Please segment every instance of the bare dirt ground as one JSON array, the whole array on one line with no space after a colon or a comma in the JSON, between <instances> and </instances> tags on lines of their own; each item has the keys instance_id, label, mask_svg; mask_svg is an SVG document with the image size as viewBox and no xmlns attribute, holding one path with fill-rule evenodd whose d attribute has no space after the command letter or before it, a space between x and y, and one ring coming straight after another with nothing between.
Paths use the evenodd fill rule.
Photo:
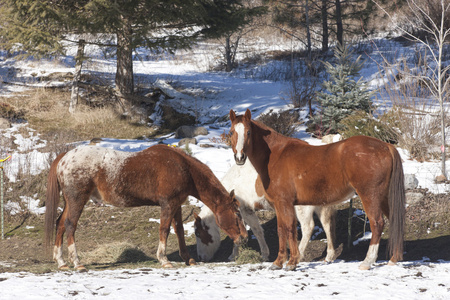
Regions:
<instances>
[{"instance_id":1,"label":"bare dirt ground","mask_svg":"<svg viewBox=\"0 0 450 300\"><path fill-rule=\"evenodd\" d=\"M125 209L88 204L81 217L76 234L78 250L82 261L88 269L159 267L156 257L159 224L148 219L159 219L159 207L144 207ZM427 259L431 261L450 260L450 195L434 195L426 194L424 198L415 205L408 206L406 218L405 247L404 260L409 261ZM51 254L45 252L43 232L44 217L24 213L12 216L5 215L5 239L0 241L0 272L9 272L28 271L38 273L56 271L56 263L52 262ZM338 207L336 231L338 259L363 261L368 248L368 240L347 249L348 204L343 204ZM278 242L275 212L263 211L258 213L265 231L265 236L270 249L270 261L275 260L278 250ZM320 233L315 240L311 241L307 249L306 260L312 261L324 259L326 252L325 233ZM221 246L212 263L226 261L231 252L232 241L224 235ZM174 234L170 234L167 252L169 259L179 266L183 265L178 253L178 245ZM362 236L364 228L364 218L352 218L352 241ZM183 208L183 216L185 223L193 221L192 211L199 211L199 208L185 204ZM195 237L192 235L186 238L191 256L197 259ZM386 260L386 238L380 244L379 260ZM256 239L249 239L248 248L260 251ZM354 207L360 207L360 203L354 203ZM317 219L315 224L321 226ZM370 230L368 224L365 230ZM299 239L302 234L299 229Z\"/></svg>"}]
</instances>

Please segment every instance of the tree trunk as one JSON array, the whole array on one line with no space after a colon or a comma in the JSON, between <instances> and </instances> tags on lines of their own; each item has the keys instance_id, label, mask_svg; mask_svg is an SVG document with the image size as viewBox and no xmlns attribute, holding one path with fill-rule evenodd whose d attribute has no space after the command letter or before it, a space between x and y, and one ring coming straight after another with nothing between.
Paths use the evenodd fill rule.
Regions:
<instances>
[{"instance_id":1,"label":"tree trunk","mask_svg":"<svg viewBox=\"0 0 450 300\"><path fill-rule=\"evenodd\" d=\"M337 35L337 40L342 46L343 44L343 26L342 19L341 4L340 0L335 0L336 12L336 17Z\"/></svg>"},{"instance_id":2,"label":"tree trunk","mask_svg":"<svg viewBox=\"0 0 450 300\"><path fill-rule=\"evenodd\" d=\"M309 11L309 2L310 1L306 0L305 5L305 17L306 25L307 41L307 45L308 61L311 61L311 53L312 49L311 40L310 26Z\"/></svg>"},{"instance_id":3,"label":"tree trunk","mask_svg":"<svg viewBox=\"0 0 450 300\"><path fill-rule=\"evenodd\" d=\"M227 72L231 72L233 68L232 64L232 60L231 41L231 37L229 36L227 36L225 40L225 53L226 67L225 71Z\"/></svg>"},{"instance_id":4,"label":"tree trunk","mask_svg":"<svg viewBox=\"0 0 450 300\"><path fill-rule=\"evenodd\" d=\"M231 35L230 35L226 37L225 46L225 52L226 68L226 72L230 72L233 70L235 63L236 55L240 40L241 36L241 33L239 32L234 43L231 39Z\"/></svg>"},{"instance_id":5,"label":"tree trunk","mask_svg":"<svg viewBox=\"0 0 450 300\"><path fill-rule=\"evenodd\" d=\"M322 20L322 52L324 52L328 51L329 36L328 27L328 19L327 4L328 0L322 0L321 12Z\"/></svg>"},{"instance_id":6,"label":"tree trunk","mask_svg":"<svg viewBox=\"0 0 450 300\"><path fill-rule=\"evenodd\" d=\"M70 99L69 111L72 115L75 111L78 103L78 97L79 91L78 82L80 81L81 75L82 66L84 57L85 41L86 40L80 39L78 43L77 55L75 59L76 62L75 67L75 71L72 84L71 101Z\"/></svg>"},{"instance_id":7,"label":"tree trunk","mask_svg":"<svg viewBox=\"0 0 450 300\"><path fill-rule=\"evenodd\" d=\"M132 29L131 24L126 20L122 20L124 21L123 25L121 29L117 31L117 65L115 81L116 87L121 94L125 96L133 93L134 89L133 71L132 46Z\"/></svg>"},{"instance_id":8,"label":"tree trunk","mask_svg":"<svg viewBox=\"0 0 450 300\"><path fill-rule=\"evenodd\" d=\"M438 32L436 35L437 36L438 52L438 59L437 63L438 75L438 95L441 112L441 146L441 171L443 176L447 179L446 168L446 121L446 114L444 104L444 95L446 91L446 85L444 81L446 73L447 73L445 69L443 71L443 62L444 48L446 37L447 32L444 27L445 17L445 13L446 9L443 0L441 0L441 20Z\"/></svg>"}]
</instances>

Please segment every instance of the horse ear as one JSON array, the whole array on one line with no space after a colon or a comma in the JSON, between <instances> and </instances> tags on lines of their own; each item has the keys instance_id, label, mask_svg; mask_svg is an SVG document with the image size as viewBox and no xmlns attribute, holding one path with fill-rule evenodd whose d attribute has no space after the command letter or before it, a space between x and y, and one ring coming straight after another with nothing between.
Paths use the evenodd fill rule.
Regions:
<instances>
[{"instance_id":1,"label":"horse ear","mask_svg":"<svg viewBox=\"0 0 450 300\"><path fill-rule=\"evenodd\" d=\"M238 207L240 206L240 202L236 199L234 189L230 191L230 197L231 197L233 201L237 206Z\"/></svg>"},{"instance_id":2,"label":"horse ear","mask_svg":"<svg viewBox=\"0 0 450 300\"><path fill-rule=\"evenodd\" d=\"M251 120L251 112L248 108L245 113L245 118L249 120Z\"/></svg>"},{"instance_id":3,"label":"horse ear","mask_svg":"<svg viewBox=\"0 0 450 300\"><path fill-rule=\"evenodd\" d=\"M235 119L236 117L236 116L235 112L231 109L230 110L230 119L232 123Z\"/></svg>"}]
</instances>

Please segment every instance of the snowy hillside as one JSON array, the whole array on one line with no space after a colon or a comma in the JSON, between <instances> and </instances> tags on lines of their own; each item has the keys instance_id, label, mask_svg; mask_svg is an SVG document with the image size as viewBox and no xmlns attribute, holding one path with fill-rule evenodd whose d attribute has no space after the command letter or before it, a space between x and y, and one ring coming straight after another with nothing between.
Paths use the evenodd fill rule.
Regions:
<instances>
[{"instance_id":1,"label":"snowy hillside","mask_svg":"<svg viewBox=\"0 0 450 300\"><path fill-rule=\"evenodd\" d=\"M25 273L0 273L0 299L61 299L66 298L81 299L102 298L113 299L152 297L158 299L187 299L198 298L243 299L247 298L268 299L275 297L282 299L306 298L311 299L349 299L359 297L370 299L447 299L450 294L450 262L445 261L429 263L425 256L423 261L403 262L392 268L382 261L369 271L358 271L358 262L338 261L332 264L312 263L301 263L296 272L268 271L269 264L237 266L231 263L216 267L206 265L172 270L148 269L101 271L90 271L84 274L61 272L37 275ZM194 156L208 165L220 179L234 163L232 152L226 146L209 148L200 147L229 129L229 122L219 120L233 108L239 115L249 108L254 116L271 111L287 110L292 106L286 99L288 83L281 81L272 81L255 77L250 79L242 69L230 74L207 71L206 65L213 60L211 52L205 51L201 47L191 52L181 52L176 55L134 62L134 72L143 84L150 84L158 80L170 82L177 87L177 98L168 101L178 110L192 113L197 116L200 123L209 129L209 135L197 137L199 144L190 146ZM20 84L25 83L35 86L54 83L33 82L33 74L49 74L55 72L72 72L74 67L73 56L55 61L17 61L13 58L0 60L0 76L3 81L16 84L0 84L0 95L7 96L19 91L28 91ZM11 128L2 131L3 137L14 140L17 149L0 148L0 154L12 153L12 160L5 163L5 173L10 180L15 180L19 168L30 167L35 174L48 166L48 154L37 151L45 142L23 137L19 129L24 124L14 124ZM400 148L405 174L414 174L418 181L418 186L434 193L447 193L450 189L450 184L436 184L433 179L440 174L440 161L418 162L410 159L406 151ZM92 58L85 66L84 72L101 72L112 80L115 70L114 59L104 59L97 48L91 46L89 54ZM154 140L116 140L107 138L97 145L124 151L138 151L158 143ZM383 77L377 64L376 49L372 49L373 59L368 61L362 74L372 88L381 86L380 81ZM295 136L312 144L321 144L320 140L310 137L303 126L298 126ZM388 99L378 97L376 101L381 111L392 106ZM179 142L169 134L163 142L169 144ZM277 62L273 62L256 68L277 68ZM398 47L380 39L380 43L392 48ZM192 234L192 224L186 224L187 233ZM191 199L191 203L202 206L196 199ZM32 161L31 165L22 165L24 161ZM27 199L30 207L35 199ZM81 141L80 146L86 145L87 141Z\"/></svg>"}]
</instances>

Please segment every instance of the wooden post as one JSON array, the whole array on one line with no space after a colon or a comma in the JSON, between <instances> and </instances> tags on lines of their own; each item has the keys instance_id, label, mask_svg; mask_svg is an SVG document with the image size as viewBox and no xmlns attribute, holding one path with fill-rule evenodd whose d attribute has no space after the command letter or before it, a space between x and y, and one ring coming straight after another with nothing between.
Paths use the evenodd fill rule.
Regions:
<instances>
[{"instance_id":1,"label":"wooden post","mask_svg":"<svg viewBox=\"0 0 450 300\"><path fill-rule=\"evenodd\" d=\"M4 206L3 189L4 191L3 182L3 163L11 158L10 154L8 157L4 159L0 159L0 187L1 201L0 205L1 223L1 238L3 241L4 237Z\"/></svg>"},{"instance_id":2,"label":"wooden post","mask_svg":"<svg viewBox=\"0 0 450 300\"><path fill-rule=\"evenodd\" d=\"M352 223L352 219L353 215L352 206L353 198L350 198L349 204L348 219L348 233L347 248L350 249L352 244L352 228L351 230Z\"/></svg>"}]
</instances>

